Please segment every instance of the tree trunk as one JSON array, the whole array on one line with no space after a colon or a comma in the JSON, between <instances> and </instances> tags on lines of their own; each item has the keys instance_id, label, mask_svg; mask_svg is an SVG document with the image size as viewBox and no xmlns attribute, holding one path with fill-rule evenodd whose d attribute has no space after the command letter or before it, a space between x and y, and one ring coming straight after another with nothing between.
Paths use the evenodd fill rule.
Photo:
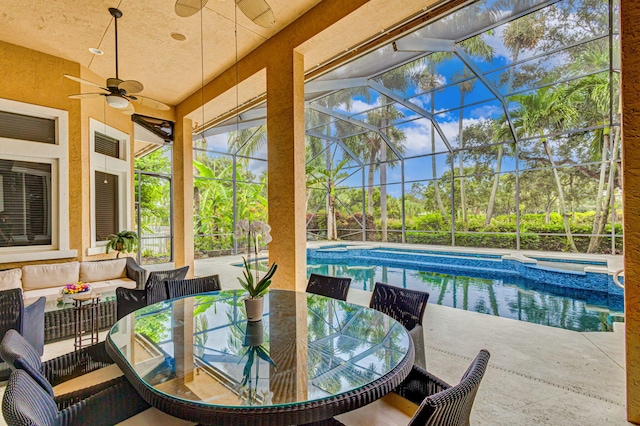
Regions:
<instances>
[{"instance_id":1,"label":"tree trunk","mask_svg":"<svg viewBox=\"0 0 640 426\"><path fill-rule=\"evenodd\" d=\"M503 145L501 144L498 149L498 153L493 183L488 206L487 209L485 221L485 226L488 226L490 224L493 214L499 181L500 171L501 173L501 167L503 152Z\"/></svg>"},{"instance_id":2,"label":"tree trunk","mask_svg":"<svg viewBox=\"0 0 640 426\"><path fill-rule=\"evenodd\" d=\"M435 143L435 126L433 122L431 124L431 150L432 158L431 156L432 164L432 175L435 194L437 206L440 211L443 218L447 218L447 213L444 207L439 188L437 174L437 165L435 151L436 150ZM431 99L431 114L433 115L435 111L434 96L432 92Z\"/></svg>"},{"instance_id":3,"label":"tree trunk","mask_svg":"<svg viewBox=\"0 0 640 426\"><path fill-rule=\"evenodd\" d=\"M461 203L461 212L464 231L468 231L468 221L467 212L466 193L464 173L463 154L464 143L463 134L463 114L464 108L463 108L465 96L465 92L461 87L460 113L459 114L459 124L458 128L459 134L459 141L460 145L459 160L460 197Z\"/></svg>"},{"instance_id":4,"label":"tree trunk","mask_svg":"<svg viewBox=\"0 0 640 426\"><path fill-rule=\"evenodd\" d=\"M373 204L374 180L375 162L377 151L372 145L371 147L371 152L369 161L370 161L368 173L368 186L367 190L368 192L368 196L367 213L373 216Z\"/></svg>"},{"instance_id":5,"label":"tree trunk","mask_svg":"<svg viewBox=\"0 0 640 426\"><path fill-rule=\"evenodd\" d=\"M388 229L386 190L386 182L387 178L386 171L387 149L387 145L385 140L381 140L380 145L380 205L381 227L381 242L388 242L387 227ZM381 131L386 137L387 135L386 129L388 112L390 107L388 106L384 108L384 113L381 118Z\"/></svg>"},{"instance_id":6,"label":"tree trunk","mask_svg":"<svg viewBox=\"0 0 640 426\"><path fill-rule=\"evenodd\" d=\"M588 253L593 253L599 245L601 240L598 230L601 229L601 222L603 225L605 221L603 217L603 208L607 197L604 196L604 189L606 173L606 165L607 167L606 156L610 141L609 134L609 129L605 129L605 134L603 138L603 143L601 155L601 161L599 181L598 183L596 201L596 207L592 231L592 235L587 252Z\"/></svg>"},{"instance_id":7,"label":"tree trunk","mask_svg":"<svg viewBox=\"0 0 640 426\"><path fill-rule=\"evenodd\" d=\"M334 239L332 231L334 227L335 217L334 212L331 205L331 179L330 175L327 179L327 185L326 206L325 210L326 212L327 234L327 239L332 240ZM331 162L330 147L330 141L325 141L325 165L327 170L330 171L332 166Z\"/></svg>"},{"instance_id":8,"label":"tree trunk","mask_svg":"<svg viewBox=\"0 0 640 426\"><path fill-rule=\"evenodd\" d=\"M542 142L549 160L553 172L557 187L561 212L569 245L572 252L578 252L573 239L570 227L568 215L567 215L563 189L562 186L557 169L555 167L555 163L553 159L552 153L548 144L547 140L544 136L541 140Z\"/></svg>"}]
</instances>

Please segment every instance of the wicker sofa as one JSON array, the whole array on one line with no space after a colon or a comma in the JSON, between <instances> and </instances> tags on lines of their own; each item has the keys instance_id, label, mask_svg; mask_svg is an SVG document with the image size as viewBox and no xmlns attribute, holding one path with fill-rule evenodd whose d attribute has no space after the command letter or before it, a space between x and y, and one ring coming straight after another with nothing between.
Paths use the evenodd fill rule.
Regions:
<instances>
[{"instance_id":1,"label":"wicker sofa","mask_svg":"<svg viewBox=\"0 0 640 426\"><path fill-rule=\"evenodd\" d=\"M30 299L44 296L49 300L57 296L64 285L79 281L90 284L92 288L100 292L114 290L118 287L139 288L144 287L145 271L139 267L133 258L126 257L121 259L29 265L0 272L0 290L5 290L13 288L22 288L24 299Z\"/></svg>"},{"instance_id":2,"label":"wicker sofa","mask_svg":"<svg viewBox=\"0 0 640 426\"><path fill-rule=\"evenodd\" d=\"M43 296L55 306L61 289L66 284L80 281L90 284L93 290L101 293L112 291L119 287L143 289L146 277L146 271L138 265L133 258L126 257L121 259L30 265L12 269L0 271L0 290L21 288L26 305ZM74 329L74 313L72 307L66 305L61 308L46 309L44 320L44 338L45 342L67 338L73 335ZM116 307L115 300L105 301L99 307L98 328L103 329L109 327L116 322Z\"/></svg>"}]
</instances>

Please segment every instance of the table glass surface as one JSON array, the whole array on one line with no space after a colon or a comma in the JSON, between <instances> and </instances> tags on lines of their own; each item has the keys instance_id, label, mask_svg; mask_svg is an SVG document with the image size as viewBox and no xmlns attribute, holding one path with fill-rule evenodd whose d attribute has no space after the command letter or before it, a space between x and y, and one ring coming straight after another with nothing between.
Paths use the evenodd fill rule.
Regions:
<instances>
[{"instance_id":1,"label":"table glass surface","mask_svg":"<svg viewBox=\"0 0 640 426\"><path fill-rule=\"evenodd\" d=\"M66 309L73 309L75 305L74 302L65 303L61 294L45 295L46 300L45 307L45 312L59 311ZM116 295L115 290L107 290L105 291L95 291L90 294L95 295L100 295L100 303L110 302L111 301L116 302ZM30 305L39 299L38 297L25 298L24 302L25 306Z\"/></svg>"},{"instance_id":2,"label":"table glass surface","mask_svg":"<svg viewBox=\"0 0 640 426\"><path fill-rule=\"evenodd\" d=\"M291 405L319 400L361 388L393 370L408 354L410 337L402 325L376 310L321 296L273 289L265 296L263 321L247 323L242 291L224 291L172 300L151 305L124 317L114 325L108 336L122 358L145 385L169 396L200 404L224 407L245 407Z\"/></svg>"}]
</instances>

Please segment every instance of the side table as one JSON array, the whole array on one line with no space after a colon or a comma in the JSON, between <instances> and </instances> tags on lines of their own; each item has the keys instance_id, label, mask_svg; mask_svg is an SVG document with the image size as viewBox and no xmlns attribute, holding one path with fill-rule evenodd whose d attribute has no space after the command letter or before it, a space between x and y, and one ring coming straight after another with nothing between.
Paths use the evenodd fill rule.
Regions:
<instances>
[{"instance_id":1,"label":"side table","mask_svg":"<svg viewBox=\"0 0 640 426\"><path fill-rule=\"evenodd\" d=\"M74 315L75 319L74 324L74 350L80 349L86 345L98 344L98 308L100 300L100 294L82 294L73 297L74 303ZM89 333L88 337L83 337L85 333Z\"/></svg>"}]
</instances>

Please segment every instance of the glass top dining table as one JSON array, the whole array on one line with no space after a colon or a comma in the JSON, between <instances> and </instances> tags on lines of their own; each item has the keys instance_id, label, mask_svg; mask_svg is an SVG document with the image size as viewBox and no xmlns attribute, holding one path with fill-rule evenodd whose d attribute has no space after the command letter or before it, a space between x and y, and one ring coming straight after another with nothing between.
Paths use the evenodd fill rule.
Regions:
<instances>
[{"instance_id":1,"label":"glass top dining table","mask_svg":"<svg viewBox=\"0 0 640 426\"><path fill-rule=\"evenodd\" d=\"M148 403L174 416L203 424L272 425L306 424L320 421L367 404L391 391L408 375L415 359L412 339L402 325L390 317L373 309L317 295L283 290L271 290L265 297L262 321L247 322L243 299L246 294L239 290L209 293L161 302L139 310L122 318L112 327L106 340L108 351L133 385Z\"/></svg>"}]
</instances>

